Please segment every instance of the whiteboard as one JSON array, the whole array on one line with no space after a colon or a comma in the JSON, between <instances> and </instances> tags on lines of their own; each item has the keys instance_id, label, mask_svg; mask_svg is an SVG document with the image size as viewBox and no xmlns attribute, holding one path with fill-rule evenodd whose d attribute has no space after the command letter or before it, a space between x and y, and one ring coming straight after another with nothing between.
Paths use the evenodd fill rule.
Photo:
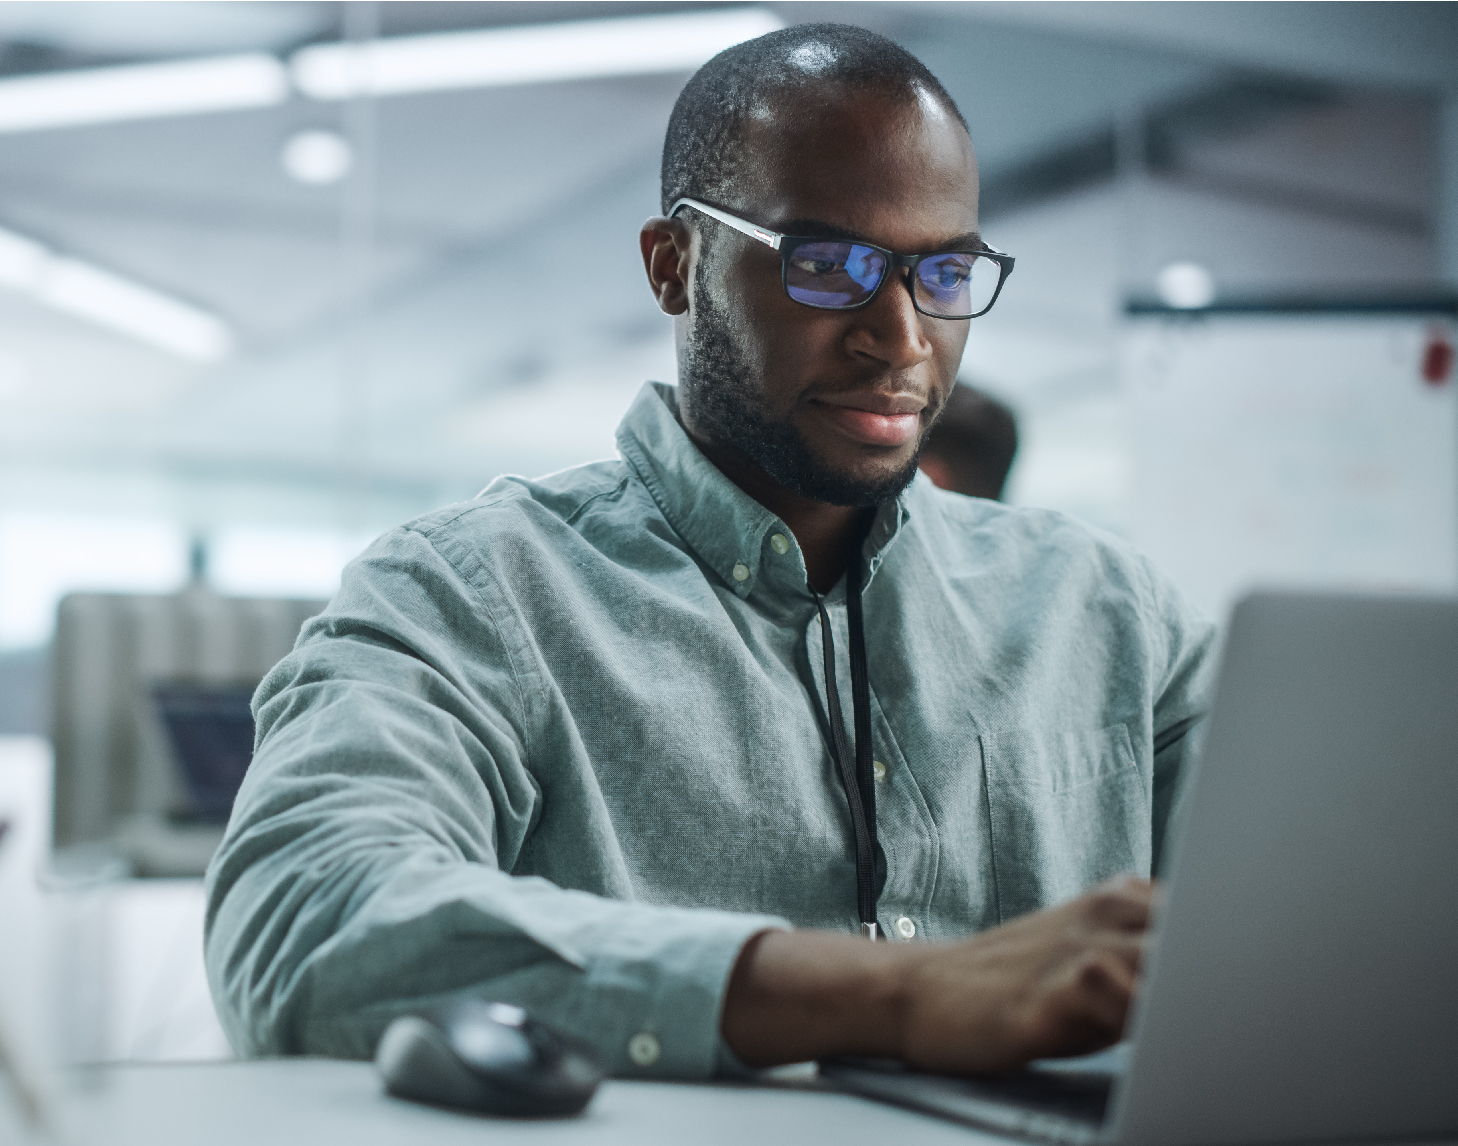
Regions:
<instances>
[{"instance_id":1,"label":"whiteboard","mask_svg":"<svg viewBox=\"0 0 1458 1146\"><path fill-rule=\"evenodd\" d=\"M1133 475L1130 521L1131 538L1174 578L1196 606L1217 618L1251 585L1458 591L1458 383L1450 376L1436 384L1423 378L1423 355L1434 335L1454 340L1453 324L1413 315L1253 314L1130 317L1121 335L1120 380L1130 414Z\"/></svg>"}]
</instances>

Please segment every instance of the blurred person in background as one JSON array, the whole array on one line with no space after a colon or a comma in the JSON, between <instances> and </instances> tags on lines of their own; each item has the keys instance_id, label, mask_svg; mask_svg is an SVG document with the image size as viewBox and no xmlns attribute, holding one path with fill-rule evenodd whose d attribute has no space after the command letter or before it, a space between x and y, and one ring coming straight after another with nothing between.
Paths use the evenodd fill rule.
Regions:
<instances>
[{"instance_id":1,"label":"blurred person in background","mask_svg":"<svg viewBox=\"0 0 1458 1146\"><path fill-rule=\"evenodd\" d=\"M924 439L919 460L920 468L939 488L973 497L1001 500L1018 445L1015 416L1009 408L976 388L958 383L953 388L940 416Z\"/></svg>"},{"instance_id":2,"label":"blurred person in background","mask_svg":"<svg viewBox=\"0 0 1458 1146\"><path fill-rule=\"evenodd\" d=\"M339 593L257 691L258 748L209 874L207 960L218 1012L242 1053L369 1056L391 1018L459 995L511 1001L591 1043L614 1074L690 1078L850 1052L956 1072L1003 1071L1038 1057L1094 1050L1118 1039L1132 996L1159 855L1190 729L1202 711L1211 632L1139 555L1061 515L948 494L917 476L917 453L950 399L971 319L991 308L1013 263L978 235L976 164L963 117L928 69L888 40L852 26L804 24L736 46L703 66L679 95L664 144L662 210L640 233L648 284L677 331L679 386L647 384L618 428L620 456L534 481L501 477L478 496L389 532L346 570ZM590 266L554 263L533 270L545 306L591 307Z\"/></svg>"}]
</instances>

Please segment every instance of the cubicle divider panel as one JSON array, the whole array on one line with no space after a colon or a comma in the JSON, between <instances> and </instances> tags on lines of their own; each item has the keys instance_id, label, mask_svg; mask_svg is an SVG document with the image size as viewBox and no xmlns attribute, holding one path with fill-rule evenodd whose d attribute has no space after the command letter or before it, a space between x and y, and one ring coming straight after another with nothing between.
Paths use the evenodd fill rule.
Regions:
<instances>
[{"instance_id":1,"label":"cubicle divider panel","mask_svg":"<svg viewBox=\"0 0 1458 1146\"><path fill-rule=\"evenodd\" d=\"M195 588L173 595L71 594L60 603L53 658L52 712L55 764L54 840L58 848L82 844L108 844L119 850L139 874L199 875L218 825L195 822L186 779L154 701L153 690L160 685L190 684L250 690L292 647L303 622L323 608L323 601L231 598Z\"/></svg>"}]
</instances>

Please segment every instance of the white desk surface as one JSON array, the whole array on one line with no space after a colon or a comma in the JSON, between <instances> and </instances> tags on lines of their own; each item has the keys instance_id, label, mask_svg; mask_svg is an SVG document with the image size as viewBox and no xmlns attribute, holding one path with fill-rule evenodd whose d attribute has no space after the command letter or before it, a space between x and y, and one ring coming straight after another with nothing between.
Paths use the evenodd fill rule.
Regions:
<instances>
[{"instance_id":1,"label":"white desk surface","mask_svg":"<svg viewBox=\"0 0 1458 1146\"><path fill-rule=\"evenodd\" d=\"M371 1063L295 1059L219 1063L118 1066L100 1072L89 1087L66 1093L62 1120L64 1146L310 1146L337 1143L353 1146L501 1144L624 1146L745 1146L749 1144L887 1143L914 1137L918 1146L1003 1146L1012 1141L860 1098L817 1090L812 1083L760 1087L614 1081L605 1083L583 1116L574 1119L531 1121L492 1119L435 1109L386 1097Z\"/></svg>"}]
</instances>

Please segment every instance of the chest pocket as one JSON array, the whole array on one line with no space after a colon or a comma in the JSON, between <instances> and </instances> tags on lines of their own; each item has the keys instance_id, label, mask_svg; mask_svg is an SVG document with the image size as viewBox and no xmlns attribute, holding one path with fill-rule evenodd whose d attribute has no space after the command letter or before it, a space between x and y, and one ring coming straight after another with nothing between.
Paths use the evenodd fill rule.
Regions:
<instances>
[{"instance_id":1,"label":"chest pocket","mask_svg":"<svg viewBox=\"0 0 1458 1146\"><path fill-rule=\"evenodd\" d=\"M1119 724L1096 731L1048 732L1019 730L988 734L980 738L988 801L991 844L1000 918L1004 921L1073 897L1095 883L1124 872L1150 873L1152 825L1148 780L1137 764L1126 725Z\"/></svg>"}]
</instances>

